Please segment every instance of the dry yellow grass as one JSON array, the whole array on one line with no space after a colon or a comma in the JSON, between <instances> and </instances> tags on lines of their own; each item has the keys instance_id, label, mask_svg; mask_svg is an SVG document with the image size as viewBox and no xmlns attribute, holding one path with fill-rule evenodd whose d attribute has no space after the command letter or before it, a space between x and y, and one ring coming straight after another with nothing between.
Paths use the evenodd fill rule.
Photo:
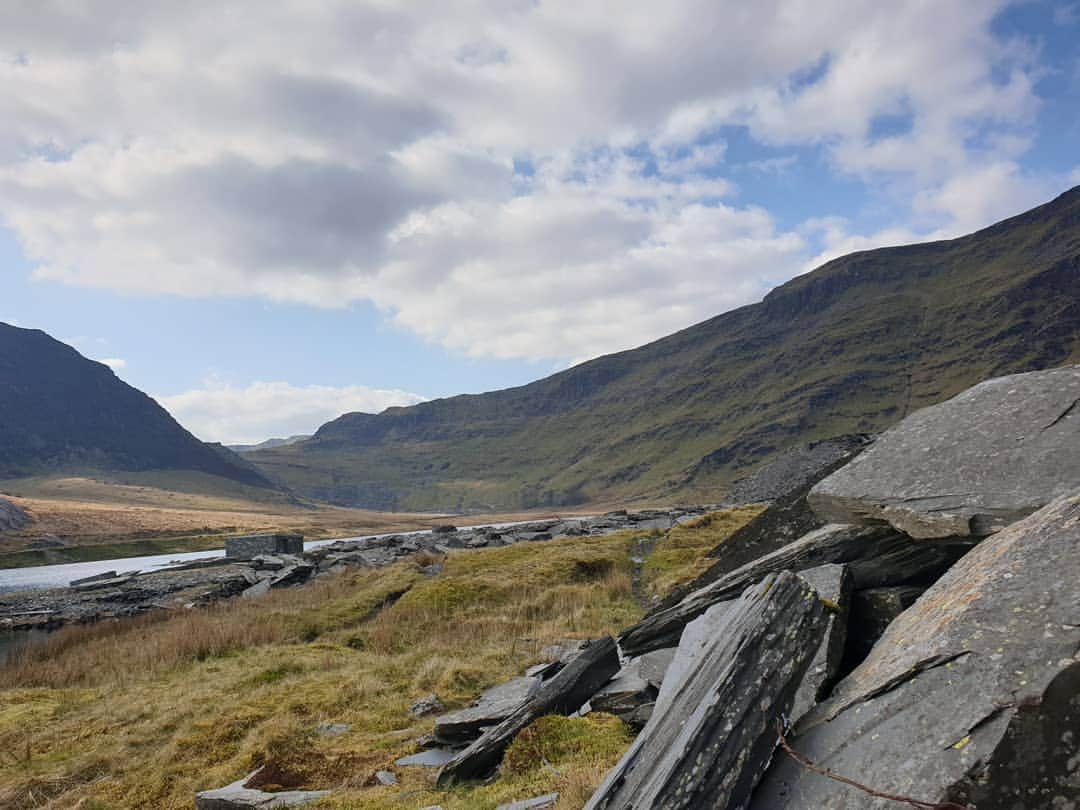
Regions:
<instances>
[{"instance_id":1,"label":"dry yellow grass","mask_svg":"<svg viewBox=\"0 0 1080 810\"><path fill-rule=\"evenodd\" d=\"M432 720L416 720L407 713L411 700L435 690L449 706L466 705L480 690L515 675L535 660L542 645L568 637L588 638L618 631L641 615L632 595L630 551L633 535L627 533L600 538L579 538L450 555L441 576L428 579L414 561L378 571L349 574L252 602L237 602L208 611L73 630L53 638L46 655L24 655L0 674L0 751L8 752L0 770L0 806L15 808L190 808L195 791L220 786L265 763L275 784L336 789L326 806L341 808L418 808L437 803L449 810L494 807L501 802L559 789L573 808L617 759L629 739L620 723L602 716L573 720L547 720L523 737L520 745L544 750L550 768L519 752L504 777L491 784L434 791L429 770L392 768L394 759L415 751L413 740L430 730ZM351 732L325 739L313 733L319 721L349 722ZM402 784L392 788L371 785L373 771L388 767L397 770ZM377 611L389 594L412 588L394 604Z\"/></svg>"},{"instance_id":2,"label":"dry yellow grass","mask_svg":"<svg viewBox=\"0 0 1080 810\"><path fill-rule=\"evenodd\" d=\"M652 595L663 595L679 585L692 581L709 567L713 560L705 555L762 512L765 506L753 505L712 512L684 525L675 527L660 538L643 567L643 579Z\"/></svg>"},{"instance_id":3,"label":"dry yellow grass","mask_svg":"<svg viewBox=\"0 0 1080 810\"><path fill-rule=\"evenodd\" d=\"M336 792L319 807L372 810L440 805L447 810L489 810L501 803L558 790L564 810L579 809L631 740L626 728L612 717L544 718L522 733L509 752L499 780L438 791L429 770L396 768L393 761L416 750L414 740L431 730L432 719L415 719L407 712L412 701L434 690L450 708L468 704L481 690L520 673L546 644L569 638L593 638L620 631L642 615L634 594L631 555L641 535L627 532L603 537L574 538L449 555L440 576L428 578L420 568L431 559L409 560L386 569L343 574L257 600L228 603L211 609L66 630L0 671L0 807L22 810L79 807L85 810L137 808L189 809L196 791L224 785L262 765L272 785L332 789ZM704 553L753 516L756 510L730 510L665 533L645 569L651 586L685 580L705 565ZM320 721L350 723L349 733L328 739L313 732ZM377 787L371 778L378 769L395 770L401 784Z\"/></svg>"}]
</instances>

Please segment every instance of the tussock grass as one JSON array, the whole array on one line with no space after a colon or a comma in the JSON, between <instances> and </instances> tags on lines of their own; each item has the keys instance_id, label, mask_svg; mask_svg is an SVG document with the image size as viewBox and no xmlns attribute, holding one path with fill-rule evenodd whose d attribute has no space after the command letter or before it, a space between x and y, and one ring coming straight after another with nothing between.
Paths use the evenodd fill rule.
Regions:
<instances>
[{"instance_id":1,"label":"tussock grass","mask_svg":"<svg viewBox=\"0 0 1080 810\"><path fill-rule=\"evenodd\" d=\"M762 512L765 506L753 505L707 513L693 521L673 528L659 540L643 566L643 579L652 595L662 595L679 585L692 581L707 569L712 561L705 555Z\"/></svg>"},{"instance_id":2,"label":"tussock grass","mask_svg":"<svg viewBox=\"0 0 1080 810\"><path fill-rule=\"evenodd\" d=\"M416 751L414 740L431 729L432 719L412 719L407 710L415 698L435 690L450 707L465 705L482 689L520 673L549 642L614 633L641 616L632 592L631 532L599 538L577 538L448 555L441 576L426 578L415 560L379 570L328 577L308 586L200 610L64 630L0 670L0 751L11 752L0 766L0 808L191 808L195 791L221 786L262 765L269 785L335 789L327 808L492 808L505 801L560 789L566 807L578 807L629 742L624 728L612 718L546 718L524 734L504 777L490 784L434 791L432 771L394 768L394 759ZM349 723L352 730L338 737L318 737L313 730L322 721ZM399 786L374 786L371 775L380 767L397 771Z\"/></svg>"},{"instance_id":3,"label":"tussock grass","mask_svg":"<svg viewBox=\"0 0 1080 810\"><path fill-rule=\"evenodd\" d=\"M362 622L392 595L408 588L421 577L414 565L318 580L304 588L271 592L256 601L240 600L176 614L163 611L136 618L64 627L36 645L17 650L8 665L0 669L0 689L19 687L121 686L189 664L257 646L311 641L326 632Z\"/></svg>"}]
</instances>

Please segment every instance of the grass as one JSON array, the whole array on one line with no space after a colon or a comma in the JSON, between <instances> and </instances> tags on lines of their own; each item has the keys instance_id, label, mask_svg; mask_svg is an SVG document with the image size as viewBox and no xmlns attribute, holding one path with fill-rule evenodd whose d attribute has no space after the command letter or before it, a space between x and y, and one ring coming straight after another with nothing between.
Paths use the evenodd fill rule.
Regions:
<instances>
[{"instance_id":1,"label":"grass","mask_svg":"<svg viewBox=\"0 0 1080 810\"><path fill-rule=\"evenodd\" d=\"M412 701L434 690L450 708L465 705L481 690L522 672L547 644L568 638L592 638L619 631L642 614L633 594L631 550L637 535L626 532L599 538L576 538L449 555L438 578L421 572L428 559L412 560L384 569L323 578L303 588L271 593L259 600L230 602L209 609L61 630L39 647L25 648L0 674L0 806L14 808L190 808L195 791L222 786L261 766L271 785L333 789L335 795L322 806L337 808L419 808L439 803L447 810L474 810L557 790L564 808L579 807L630 741L625 727L600 714L582 719L544 718L522 734L510 752L500 780L436 792L431 770L395 768L393 760L417 750L414 740L432 729L432 719L415 719L407 712ZM320 738L313 730L322 721L349 723L352 731L338 737ZM401 784L386 788L372 783L375 770L396 770Z\"/></svg>"},{"instance_id":2,"label":"grass","mask_svg":"<svg viewBox=\"0 0 1080 810\"><path fill-rule=\"evenodd\" d=\"M659 540L644 564L642 570L643 581L651 595L663 595L677 586L694 580L709 567L712 561L706 557L709 552L758 515L764 510L764 506L744 506L706 514L686 524L674 527Z\"/></svg>"}]
</instances>

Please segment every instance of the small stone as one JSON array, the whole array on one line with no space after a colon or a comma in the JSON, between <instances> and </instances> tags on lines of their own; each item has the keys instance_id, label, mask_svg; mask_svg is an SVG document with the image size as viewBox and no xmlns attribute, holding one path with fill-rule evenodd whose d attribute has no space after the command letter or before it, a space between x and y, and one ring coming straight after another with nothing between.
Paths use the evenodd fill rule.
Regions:
<instances>
[{"instance_id":1,"label":"small stone","mask_svg":"<svg viewBox=\"0 0 1080 810\"><path fill-rule=\"evenodd\" d=\"M246 810L251 807L263 810L301 806L313 802L330 795L330 791L287 791L271 793L244 787L259 771L255 771L242 779L218 789L199 792L196 796L195 803L196 810Z\"/></svg>"},{"instance_id":2,"label":"small stone","mask_svg":"<svg viewBox=\"0 0 1080 810\"><path fill-rule=\"evenodd\" d=\"M445 708L437 694L432 693L413 702L408 713L417 718L444 712Z\"/></svg>"},{"instance_id":3,"label":"small stone","mask_svg":"<svg viewBox=\"0 0 1080 810\"><path fill-rule=\"evenodd\" d=\"M343 735L351 730L351 725L344 723L321 722L316 727L315 732L318 736L325 737L334 737Z\"/></svg>"},{"instance_id":4,"label":"small stone","mask_svg":"<svg viewBox=\"0 0 1080 810\"><path fill-rule=\"evenodd\" d=\"M438 768L450 761L454 758L457 752L451 749L441 748L434 748L398 759L395 764L401 767L421 767Z\"/></svg>"},{"instance_id":5,"label":"small stone","mask_svg":"<svg viewBox=\"0 0 1080 810\"><path fill-rule=\"evenodd\" d=\"M380 785L387 786L391 786L396 785L398 780L395 775L391 772L383 770L380 770L375 773L375 779Z\"/></svg>"}]
</instances>

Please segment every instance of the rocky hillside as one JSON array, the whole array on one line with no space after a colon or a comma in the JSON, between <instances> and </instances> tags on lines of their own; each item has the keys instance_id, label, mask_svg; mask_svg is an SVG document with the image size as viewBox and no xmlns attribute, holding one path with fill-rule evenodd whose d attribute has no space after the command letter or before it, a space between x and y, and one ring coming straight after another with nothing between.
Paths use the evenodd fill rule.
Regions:
<instances>
[{"instance_id":1,"label":"rocky hillside","mask_svg":"<svg viewBox=\"0 0 1080 810\"><path fill-rule=\"evenodd\" d=\"M939 402L981 380L1003 374L1057 366L1080 359L1080 187L1043 206L961 239L855 253L831 262L772 291L761 303L735 310L638 349L606 356L517 389L434 401L373 415L352 413L324 425L310 441L248 455L264 472L305 495L341 504L380 508L453 510L564 505L594 500L713 499L720 488L756 469L765 459L796 444L839 435L880 431L919 407Z\"/></svg>"},{"instance_id":2,"label":"rocky hillside","mask_svg":"<svg viewBox=\"0 0 1080 810\"><path fill-rule=\"evenodd\" d=\"M95 470L106 471L186 470L203 472L260 487L271 486L260 472L220 446L204 444L188 432L151 398L120 380L107 366L87 359L71 347L38 330L23 329L0 323L0 479L42 473Z\"/></svg>"}]
</instances>

